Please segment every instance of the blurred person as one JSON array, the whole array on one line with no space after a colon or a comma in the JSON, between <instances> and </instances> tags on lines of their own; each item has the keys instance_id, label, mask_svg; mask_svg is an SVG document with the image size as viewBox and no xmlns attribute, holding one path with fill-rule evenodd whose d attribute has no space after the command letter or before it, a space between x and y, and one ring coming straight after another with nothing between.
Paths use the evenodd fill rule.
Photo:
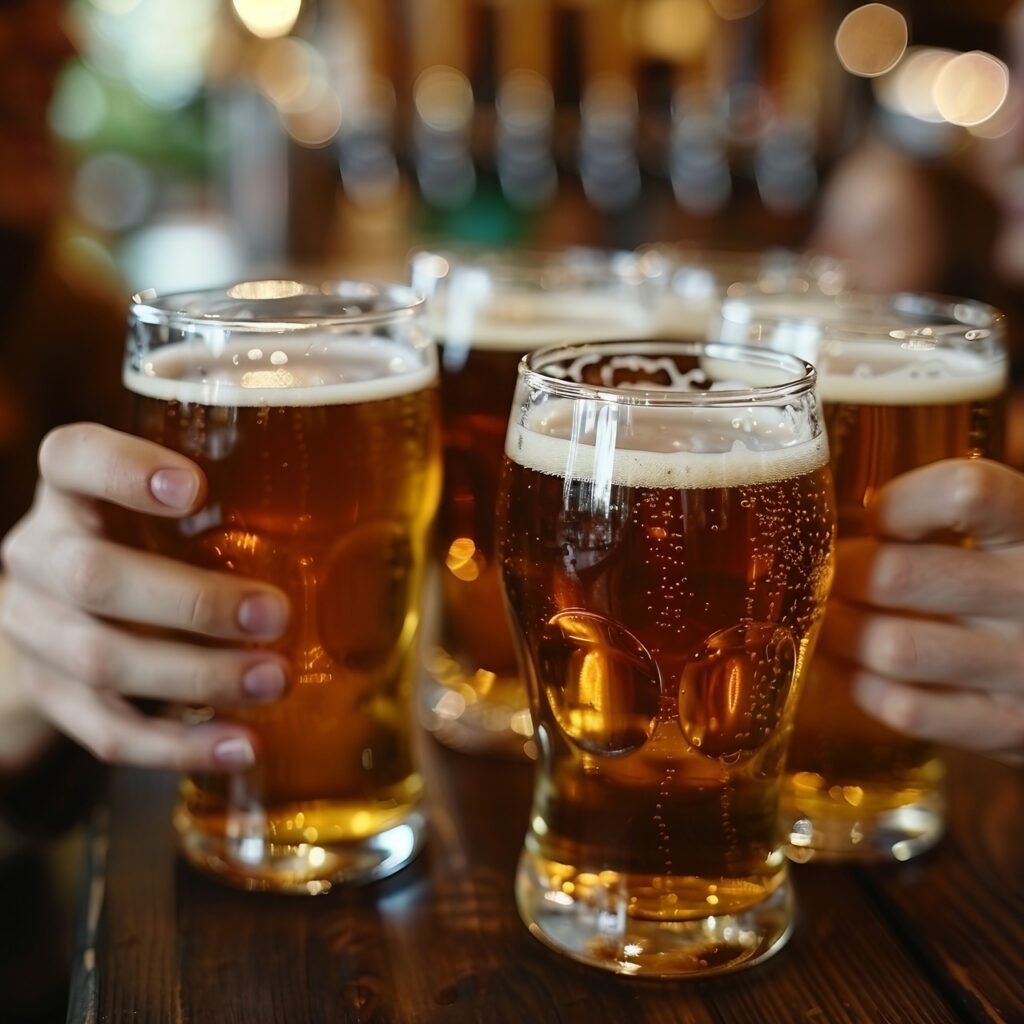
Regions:
<instances>
[{"instance_id":1,"label":"blurred person","mask_svg":"<svg viewBox=\"0 0 1024 1024\"><path fill-rule=\"evenodd\" d=\"M118 377L124 328L123 308L89 280L63 266L50 237L64 190L59 155L48 130L47 114L58 73L75 51L64 28L64 4L58 0L10 0L0 5L0 407L0 533L4 533L30 507L37 475L36 451L43 434L61 422L80 418L111 420L119 398ZM87 806L97 775L82 749L58 738L58 733L15 682L14 654L5 643L0 651L0 909L0 1016L5 1021L64 1021L69 944L67 909L57 905L68 880L56 881L50 839L68 828Z\"/></svg>"},{"instance_id":2,"label":"blurred person","mask_svg":"<svg viewBox=\"0 0 1024 1024\"><path fill-rule=\"evenodd\" d=\"M1024 333L1024 2L1017 2L1006 19L1006 45L1011 71L1007 98L997 118L1003 132L994 137L976 140L969 154L973 170L998 203L1001 213L993 257L994 270L1010 289L1006 304L1010 312L1011 334L1017 342L1018 359L1014 368L1014 390L1011 400L1007 449L1008 462L1024 468L1024 356L1021 352L1021 338Z\"/></svg>"},{"instance_id":3,"label":"blurred person","mask_svg":"<svg viewBox=\"0 0 1024 1024\"><path fill-rule=\"evenodd\" d=\"M835 586L820 641L824 649L858 667L853 692L861 706L890 727L913 736L980 750L1024 764L1024 491L1024 475L1007 466L987 461L948 460L907 473L886 485L873 498L869 511L874 537L839 543ZM977 142L975 149L980 176L1000 210L991 221L971 178L949 167L922 165L883 141L871 140L848 157L829 182L815 239L819 246L849 260L859 286L875 291L919 290L968 295L1011 306L1011 324L1024 273L1024 2L1017 4L1008 21L1013 72L1007 112L1010 129L999 138ZM1024 467L1024 400L1020 382L1021 360L1017 345L1009 421L1008 462ZM971 540L965 548L934 542L951 533Z\"/></svg>"}]
</instances>

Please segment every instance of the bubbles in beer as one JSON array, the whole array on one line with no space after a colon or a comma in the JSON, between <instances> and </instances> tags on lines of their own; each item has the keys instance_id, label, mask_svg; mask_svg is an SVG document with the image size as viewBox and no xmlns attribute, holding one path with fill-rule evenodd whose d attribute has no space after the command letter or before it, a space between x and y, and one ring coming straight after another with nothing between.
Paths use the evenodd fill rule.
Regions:
<instances>
[{"instance_id":1,"label":"bubbles in beer","mask_svg":"<svg viewBox=\"0 0 1024 1024\"><path fill-rule=\"evenodd\" d=\"M745 622L713 634L684 668L679 687L679 720L684 736L693 747L708 757L736 760L760 750L780 723L793 680L797 649L792 631L784 626L771 623Z\"/></svg>"},{"instance_id":2,"label":"bubbles in beer","mask_svg":"<svg viewBox=\"0 0 1024 1024\"><path fill-rule=\"evenodd\" d=\"M594 613L570 610L558 613L549 620L539 644L539 666L547 697L557 723L567 737L588 753L610 756L627 754L640 749L652 735L658 711L660 692L660 675L652 655L636 637L620 624Z\"/></svg>"},{"instance_id":3,"label":"bubbles in beer","mask_svg":"<svg viewBox=\"0 0 1024 1024\"><path fill-rule=\"evenodd\" d=\"M318 627L323 648L340 664L363 672L383 669L392 659L402 659L408 645L403 642L404 635L414 631L415 621L410 622L414 558L412 542L407 527L400 523L379 522L367 524L344 535L329 552L319 586L320 596L316 606Z\"/></svg>"}]
</instances>

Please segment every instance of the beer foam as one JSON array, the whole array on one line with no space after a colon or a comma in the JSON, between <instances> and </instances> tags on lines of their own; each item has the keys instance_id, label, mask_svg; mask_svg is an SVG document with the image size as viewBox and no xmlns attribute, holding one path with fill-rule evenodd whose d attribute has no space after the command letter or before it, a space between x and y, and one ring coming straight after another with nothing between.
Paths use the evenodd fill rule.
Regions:
<instances>
[{"instance_id":1,"label":"beer foam","mask_svg":"<svg viewBox=\"0 0 1024 1024\"><path fill-rule=\"evenodd\" d=\"M634 297L621 296L615 293L580 290L564 290L544 293L506 294L458 304L444 297L432 300L428 309L427 326L436 339L446 346L524 353L545 346L607 340L645 339L655 331L654 315Z\"/></svg>"},{"instance_id":2,"label":"beer foam","mask_svg":"<svg viewBox=\"0 0 1024 1024\"><path fill-rule=\"evenodd\" d=\"M125 365L122 382L130 391L154 399L209 406L238 407L272 406L276 407L319 406L360 403L397 397L424 389L437 379L436 361L430 352L425 356L382 336L291 338L261 332L243 340L234 339L218 351L212 344L191 340L154 349L144 357L141 371Z\"/></svg>"},{"instance_id":3,"label":"beer foam","mask_svg":"<svg viewBox=\"0 0 1024 1024\"><path fill-rule=\"evenodd\" d=\"M591 428L581 441L571 439L571 403L558 399L534 410L528 426L511 421L506 439L506 454L514 463L544 474L592 482L596 485L681 489L708 489L772 483L803 475L827 465L828 447L824 435L805 439L793 428L785 410L776 407L723 409L629 407L623 423L624 408L605 406L596 414L599 420L605 409L621 422ZM771 447L756 448L758 441Z\"/></svg>"},{"instance_id":4,"label":"beer foam","mask_svg":"<svg viewBox=\"0 0 1024 1024\"><path fill-rule=\"evenodd\" d=\"M836 403L909 406L956 404L995 398L1005 389L1008 369L1005 360L989 358L966 350L936 349L921 351L901 348L899 344L872 343L849 345L827 342L819 354L819 395L823 402Z\"/></svg>"},{"instance_id":5,"label":"beer foam","mask_svg":"<svg viewBox=\"0 0 1024 1024\"><path fill-rule=\"evenodd\" d=\"M804 331L805 324L794 322L792 333L781 323L766 343L772 350L790 352L814 364L818 374L817 392L821 401L830 403L913 406L956 404L995 398L1005 389L1008 367L1005 360L962 349L931 347L925 339L901 340L820 340ZM750 386L763 386L776 383L775 379L765 374L763 378L757 367L743 366L743 380ZM713 360L702 360L702 366L711 376L735 373L735 367Z\"/></svg>"}]
</instances>

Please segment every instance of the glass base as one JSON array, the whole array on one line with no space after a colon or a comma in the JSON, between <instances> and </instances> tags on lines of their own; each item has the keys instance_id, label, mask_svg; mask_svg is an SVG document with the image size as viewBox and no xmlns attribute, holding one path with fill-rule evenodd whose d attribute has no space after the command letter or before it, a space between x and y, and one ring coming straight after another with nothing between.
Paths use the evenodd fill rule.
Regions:
<instances>
[{"instance_id":1,"label":"glass base","mask_svg":"<svg viewBox=\"0 0 1024 1024\"><path fill-rule=\"evenodd\" d=\"M630 915L625 895L629 890L628 876L617 874L616 894L601 888L599 900L585 901L567 896L562 886L553 885L543 870L543 860L522 852L516 879L516 897L520 916L534 936L555 951L588 965L615 973L648 978L701 978L753 966L776 953L789 939L793 925L793 898L786 867L776 888L758 904L730 913L685 920L639 919Z\"/></svg>"},{"instance_id":2,"label":"glass base","mask_svg":"<svg viewBox=\"0 0 1024 1024\"><path fill-rule=\"evenodd\" d=\"M498 677L482 670L474 675L462 672L452 658L443 651L434 650L428 660L428 671L420 681L418 693L419 718L423 727L445 746L465 753L507 757L519 760L534 759L536 755L532 724L522 681L517 677Z\"/></svg>"},{"instance_id":3,"label":"glass base","mask_svg":"<svg viewBox=\"0 0 1024 1024\"><path fill-rule=\"evenodd\" d=\"M818 800L801 800L796 808L789 809L786 818L786 831L790 837L786 855L794 862L856 862L873 863L891 861L904 862L921 855L936 845L945 831L945 802L940 792L920 796L914 802L869 813L857 808L840 806L826 797Z\"/></svg>"},{"instance_id":4,"label":"glass base","mask_svg":"<svg viewBox=\"0 0 1024 1024\"><path fill-rule=\"evenodd\" d=\"M223 830L204 830L180 803L174 816L180 851L191 865L225 883L245 890L317 895L326 893L339 884L358 885L384 878L397 872L410 863L422 849L426 828L425 816L415 807L399 822L376 834L364 838L306 843L275 843L260 835L230 836Z\"/></svg>"}]
</instances>

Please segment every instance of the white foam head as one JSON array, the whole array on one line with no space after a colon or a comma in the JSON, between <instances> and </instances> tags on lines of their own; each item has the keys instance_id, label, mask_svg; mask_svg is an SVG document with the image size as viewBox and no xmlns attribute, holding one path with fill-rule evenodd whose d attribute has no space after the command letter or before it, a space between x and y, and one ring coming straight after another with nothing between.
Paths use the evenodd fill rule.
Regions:
<instances>
[{"instance_id":1,"label":"white foam head","mask_svg":"<svg viewBox=\"0 0 1024 1024\"><path fill-rule=\"evenodd\" d=\"M819 374L819 394L823 402L868 405L892 405L913 406L955 404L992 399L1001 394L1006 386L1008 368L1004 358L994 359L965 349L923 348L905 348L897 342L858 342L854 344L826 341L820 348L817 359Z\"/></svg>"},{"instance_id":2,"label":"white foam head","mask_svg":"<svg viewBox=\"0 0 1024 1024\"><path fill-rule=\"evenodd\" d=\"M827 464L829 451L824 435L809 436L808 424L796 423L783 407L655 407L572 402L566 399L553 399L531 409L524 424L512 420L506 437L506 455L519 465L544 474L594 482L597 487L610 485L652 488L689 489L719 488L771 483L803 475Z\"/></svg>"},{"instance_id":3,"label":"white foam head","mask_svg":"<svg viewBox=\"0 0 1024 1024\"><path fill-rule=\"evenodd\" d=\"M161 400L209 406L236 407L272 406L276 407L319 406L360 403L396 397L426 388L437 378L436 360L431 350L417 351L389 339L375 336L289 337L267 333L254 334L248 339L234 338L222 347L191 340L154 349L143 358L141 370L126 365L123 374L124 385L134 393Z\"/></svg>"},{"instance_id":4,"label":"white foam head","mask_svg":"<svg viewBox=\"0 0 1024 1024\"><path fill-rule=\"evenodd\" d=\"M939 316L933 326L923 317L872 306L849 306L824 295L776 295L728 300L723 304L720 321L710 329L717 339L730 343L762 344L774 350L790 352L814 364L818 372L818 391L822 401L866 405L941 405L986 400L998 396L1006 387L1009 363L994 344L982 349L983 337L970 342L971 327Z\"/></svg>"},{"instance_id":5,"label":"white foam head","mask_svg":"<svg viewBox=\"0 0 1024 1024\"><path fill-rule=\"evenodd\" d=\"M655 332L654 310L648 310L637 296L613 290L562 289L553 291L467 295L457 299L451 295L439 295L428 303L427 323L430 331L444 346L508 351L520 354L543 346L592 341L648 338Z\"/></svg>"}]
</instances>

